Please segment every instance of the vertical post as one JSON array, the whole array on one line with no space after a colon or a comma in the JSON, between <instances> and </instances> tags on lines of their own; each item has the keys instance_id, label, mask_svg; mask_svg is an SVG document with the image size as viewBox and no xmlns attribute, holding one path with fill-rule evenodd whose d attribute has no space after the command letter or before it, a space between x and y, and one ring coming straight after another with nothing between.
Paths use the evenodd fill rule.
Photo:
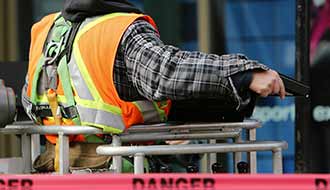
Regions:
<instances>
[{"instance_id":1,"label":"vertical post","mask_svg":"<svg viewBox=\"0 0 330 190\"><path fill-rule=\"evenodd\" d=\"M3 0L5 1L0 1L0 29L1 27L0 36L0 42L1 40L0 49L0 60L3 60L12 61L17 59L17 53L18 41L17 34L18 36L17 29L17 12L17 0L13 0L9 1Z\"/></svg>"},{"instance_id":2,"label":"vertical post","mask_svg":"<svg viewBox=\"0 0 330 190\"><path fill-rule=\"evenodd\" d=\"M204 173L212 173L212 164L216 163L217 161L217 154L215 153L205 153L203 157L200 162L201 168L201 172ZM212 144L216 144L216 140L215 139L211 139L207 141L209 142L207 143Z\"/></svg>"},{"instance_id":3,"label":"vertical post","mask_svg":"<svg viewBox=\"0 0 330 190\"><path fill-rule=\"evenodd\" d=\"M238 173L237 165L241 160L242 162L242 152L233 152L234 158L234 172L237 173ZM239 136L234 138L233 141L234 139L234 143L238 143L242 142L242 140L241 133Z\"/></svg>"},{"instance_id":4,"label":"vertical post","mask_svg":"<svg viewBox=\"0 0 330 190\"><path fill-rule=\"evenodd\" d=\"M248 159L250 167L250 173L253 174L257 173L257 153L255 152L248 152ZM251 141L255 141L256 139L256 129L249 129L247 130L248 132L248 140Z\"/></svg>"},{"instance_id":5,"label":"vertical post","mask_svg":"<svg viewBox=\"0 0 330 190\"><path fill-rule=\"evenodd\" d=\"M21 146L22 156L24 163L24 168L23 172L27 174L31 173L32 169L31 151L31 136L28 134L22 134L21 137Z\"/></svg>"},{"instance_id":6,"label":"vertical post","mask_svg":"<svg viewBox=\"0 0 330 190\"><path fill-rule=\"evenodd\" d=\"M0 34L0 39L2 43L0 43L0 59L1 61L5 60L6 48L6 43L3 43L7 40L5 38L6 32L7 31L3 30L6 26L6 21L5 19L7 18L6 9L6 5L7 1L0 1L0 29L1 27Z\"/></svg>"},{"instance_id":7,"label":"vertical post","mask_svg":"<svg viewBox=\"0 0 330 190\"><path fill-rule=\"evenodd\" d=\"M112 167L114 168L112 168L115 172L116 173L121 173L122 171L122 156L113 156L113 160ZM122 145L121 140L119 136L115 135L113 135L112 144L114 147L118 147Z\"/></svg>"},{"instance_id":8,"label":"vertical post","mask_svg":"<svg viewBox=\"0 0 330 190\"><path fill-rule=\"evenodd\" d=\"M144 172L144 161L145 155L142 153L138 153L134 155L134 174L143 174Z\"/></svg>"},{"instance_id":9,"label":"vertical post","mask_svg":"<svg viewBox=\"0 0 330 190\"><path fill-rule=\"evenodd\" d=\"M209 169L210 170L209 166L211 163L210 164L209 154L205 153L200 161L201 169L201 173L208 173Z\"/></svg>"},{"instance_id":10,"label":"vertical post","mask_svg":"<svg viewBox=\"0 0 330 190\"><path fill-rule=\"evenodd\" d=\"M199 46L199 50L207 53L211 52L211 41L210 37L211 33L211 28L210 9L210 0L199 0L197 1L198 13L198 36Z\"/></svg>"},{"instance_id":11,"label":"vertical post","mask_svg":"<svg viewBox=\"0 0 330 190\"><path fill-rule=\"evenodd\" d=\"M309 84L310 80L309 61L310 29L310 14L309 8L310 0L296 0L296 79L305 83ZM310 127L311 117L311 105L310 100L304 98L300 98L296 97L296 113L295 124L296 122L295 135L296 139L295 166L296 172L301 173L310 171L310 155L312 151L310 150L311 136L310 138L311 131Z\"/></svg>"},{"instance_id":12,"label":"vertical post","mask_svg":"<svg viewBox=\"0 0 330 190\"><path fill-rule=\"evenodd\" d=\"M276 148L278 149L273 150L273 173L276 174L282 174L283 172L282 156L282 149L280 148Z\"/></svg>"},{"instance_id":13,"label":"vertical post","mask_svg":"<svg viewBox=\"0 0 330 190\"><path fill-rule=\"evenodd\" d=\"M212 164L217 162L217 153L210 153L209 156L208 171L207 169L208 173L212 173L212 169L210 168L212 168ZM209 142L211 144L216 144L216 140L214 139L210 139Z\"/></svg>"},{"instance_id":14,"label":"vertical post","mask_svg":"<svg viewBox=\"0 0 330 190\"><path fill-rule=\"evenodd\" d=\"M32 162L34 162L36 158L40 155L40 135L38 134L32 134L31 137L31 156Z\"/></svg>"},{"instance_id":15,"label":"vertical post","mask_svg":"<svg viewBox=\"0 0 330 190\"><path fill-rule=\"evenodd\" d=\"M59 142L59 174L61 174L61 175L69 173L69 137L63 134L63 132L59 132L58 134Z\"/></svg>"}]
</instances>

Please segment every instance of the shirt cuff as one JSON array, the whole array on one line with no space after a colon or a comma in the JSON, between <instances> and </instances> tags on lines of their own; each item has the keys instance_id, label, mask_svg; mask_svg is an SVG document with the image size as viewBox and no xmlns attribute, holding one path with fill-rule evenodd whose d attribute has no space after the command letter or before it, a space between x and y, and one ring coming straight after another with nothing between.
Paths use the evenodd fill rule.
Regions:
<instances>
[{"instance_id":1,"label":"shirt cuff","mask_svg":"<svg viewBox=\"0 0 330 190\"><path fill-rule=\"evenodd\" d=\"M238 95L242 97L242 99L246 99L245 98L249 92L249 87L252 81L253 76L253 72L254 71L251 70L242 72L236 74L231 77L235 88L236 88Z\"/></svg>"}]
</instances>

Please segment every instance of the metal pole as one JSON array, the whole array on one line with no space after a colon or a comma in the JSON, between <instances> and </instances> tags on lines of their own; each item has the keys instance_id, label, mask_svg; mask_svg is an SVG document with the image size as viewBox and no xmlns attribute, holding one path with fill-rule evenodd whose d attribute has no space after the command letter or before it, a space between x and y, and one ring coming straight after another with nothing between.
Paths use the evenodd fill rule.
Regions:
<instances>
[{"instance_id":1,"label":"metal pole","mask_svg":"<svg viewBox=\"0 0 330 190\"><path fill-rule=\"evenodd\" d=\"M211 22L210 13L210 0L199 0L197 1L198 13L198 36L199 46L199 50L204 52L206 53L210 53L211 51L211 41L210 37L211 31L211 25L210 20Z\"/></svg>"},{"instance_id":2,"label":"metal pole","mask_svg":"<svg viewBox=\"0 0 330 190\"><path fill-rule=\"evenodd\" d=\"M70 168L69 161L69 137L65 135L61 132L58 133L59 143L59 174L63 175L64 174L68 174L69 172L69 166Z\"/></svg>"},{"instance_id":3,"label":"metal pole","mask_svg":"<svg viewBox=\"0 0 330 190\"><path fill-rule=\"evenodd\" d=\"M24 168L23 172L27 174L31 173L32 169L31 151L31 136L27 134L22 134L21 137L21 148L22 156L24 163Z\"/></svg>"},{"instance_id":4,"label":"metal pole","mask_svg":"<svg viewBox=\"0 0 330 190\"><path fill-rule=\"evenodd\" d=\"M253 174L257 173L257 153L255 152L249 152L247 153L248 155L248 159L250 167L250 173ZM256 129L250 129L246 130L248 131L248 140L251 141L256 141Z\"/></svg>"},{"instance_id":5,"label":"metal pole","mask_svg":"<svg viewBox=\"0 0 330 190\"><path fill-rule=\"evenodd\" d=\"M242 152L235 152L233 153L234 161L234 172L237 173L238 173L237 165L241 160L242 162ZM239 136L233 139L234 141L234 143L240 143L242 142L242 138L243 137Z\"/></svg>"},{"instance_id":6,"label":"metal pole","mask_svg":"<svg viewBox=\"0 0 330 190\"><path fill-rule=\"evenodd\" d=\"M209 154L205 153L204 155L203 153L203 156L200 162L201 169L201 173L209 173L210 169L210 167L209 167L211 163L210 164Z\"/></svg>"},{"instance_id":7,"label":"metal pole","mask_svg":"<svg viewBox=\"0 0 330 190\"><path fill-rule=\"evenodd\" d=\"M113 168L111 169L114 169L115 173L121 173L122 171L122 156L113 156ZM113 140L112 144L114 147L118 147L122 145L120 137L116 135L114 135L112 140Z\"/></svg>"},{"instance_id":8,"label":"metal pole","mask_svg":"<svg viewBox=\"0 0 330 190\"><path fill-rule=\"evenodd\" d=\"M276 174L282 174L283 172L282 156L282 149L280 148L276 148L278 149L273 150L273 173Z\"/></svg>"},{"instance_id":9,"label":"metal pole","mask_svg":"<svg viewBox=\"0 0 330 190\"><path fill-rule=\"evenodd\" d=\"M296 79L305 83L309 85L310 79L310 74L309 67L310 69L309 58L310 30L310 9L309 11L310 0L296 0ZM310 147L311 140L310 135L311 128L310 130L311 115L310 110L311 108L310 99L300 98L297 97L296 100L296 120L295 118L296 126L295 135L296 139L295 168L298 173L306 172L310 170L310 152L311 154Z\"/></svg>"},{"instance_id":10,"label":"metal pole","mask_svg":"<svg viewBox=\"0 0 330 190\"><path fill-rule=\"evenodd\" d=\"M144 172L144 161L145 155L142 153L138 153L134 155L134 174L143 174Z\"/></svg>"},{"instance_id":11,"label":"metal pole","mask_svg":"<svg viewBox=\"0 0 330 190\"><path fill-rule=\"evenodd\" d=\"M40 135L38 134L32 134L31 137L31 154L32 162L34 162L36 158L40 155Z\"/></svg>"},{"instance_id":12,"label":"metal pole","mask_svg":"<svg viewBox=\"0 0 330 190\"><path fill-rule=\"evenodd\" d=\"M217 161L217 153L209 153L209 157L208 170L209 173L212 173L212 164L216 163ZM209 144L216 144L216 140L215 139L211 139L210 141L209 139Z\"/></svg>"},{"instance_id":13,"label":"metal pole","mask_svg":"<svg viewBox=\"0 0 330 190\"><path fill-rule=\"evenodd\" d=\"M192 153L197 154L203 153L207 153L234 152L241 152L260 151L264 151L271 150L273 153L273 165L274 173L282 173L282 153L280 153L282 150L287 148L287 143L280 141L257 141L255 142L248 142L236 144L231 143L213 144L199 144L177 145L174 146L170 145L164 145L142 146L127 146L115 147L107 145L98 146L97 153L101 155L118 156L126 156L135 155L135 164L134 162L136 173L141 173L142 169L143 161L141 163L141 157L144 157L144 155L157 155L190 154Z\"/></svg>"}]
</instances>

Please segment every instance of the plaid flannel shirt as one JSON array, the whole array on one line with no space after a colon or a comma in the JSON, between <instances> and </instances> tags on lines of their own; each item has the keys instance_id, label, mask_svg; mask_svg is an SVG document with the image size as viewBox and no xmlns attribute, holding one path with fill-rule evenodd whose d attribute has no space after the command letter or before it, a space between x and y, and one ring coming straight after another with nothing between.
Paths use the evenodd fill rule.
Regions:
<instances>
[{"instance_id":1,"label":"plaid flannel shirt","mask_svg":"<svg viewBox=\"0 0 330 190\"><path fill-rule=\"evenodd\" d=\"M242 105L248 103L240 97L239 93L235 87L231 76L241 72L256 69L261 69L268 70L266 66L261 64L256 61L250 60L245 55L237 54L223 55L207 54L200 52L195 52L183 51L176 47L170 45L166 45L161 41L157 32L147 21L139 20L133 23L127 30L122 38L120 46L118 50L114 70L114 82L119 95L124 100L129 101L146 99L158 101L167 99L176 100L227 97L228 99L237 103L238 109Z\"/></svg>"}]
</instances>

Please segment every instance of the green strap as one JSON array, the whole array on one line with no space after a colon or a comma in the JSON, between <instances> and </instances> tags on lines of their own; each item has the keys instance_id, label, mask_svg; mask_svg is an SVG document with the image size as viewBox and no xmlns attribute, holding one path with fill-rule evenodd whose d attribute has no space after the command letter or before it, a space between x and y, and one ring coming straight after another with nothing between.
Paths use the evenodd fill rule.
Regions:
<instances>
[{"instance_id":1,"label":"green strap","mask_svg":"<svg viewBox=\"0 0 330 190\"><path fill-rule=\"evenodd\" d=\"M84 135L86 142L93 143L104 143L104 140L96 135Z\"/></svg>"},{"instance_id":2,"label":"green strap","mask_svg":"<svg viewBox=\"0 0 330 190\"><path fill-rule=\"evenodd\" d=\"M160 118L160 122L166 122L167 120L167 116L164 110L163 110L159 107L157 102L153 102L155 108L158 112ZM165 106L163 105L165 101L164 101L160 103L162 104L160 105Z\"/></svg>"},{"instance_id":3,"label":"green strap","mask_svg":"<svg viewBox=\"0 0 330 190\"><path fill-rule=\"evenodd\" d=\"M31 100L30 100L35 106L37 103L38 96L37 91L37 86L41 71L42 71L42 67L45 61L45 58L42 54L41 58L40 58L35 71L33 78L33 82L31 92Z\"/></svg>"},{"instance_id":4,"label":"green strap","mask_svg":"<svg viewBox=\"0 0 330 190\"><path fill-rule=\"evenodd\" d=\"M75 106L75 101L74 96L72 90L71 83L71 79L70 74L68 68L67 62L67 58L65 55L61 60L58 66L57 70L60 80L61 81L65 97L67 102L67 106ZM77 125L81 125L81 122L79 116L77 118L73 118L72 121Z\"/></svg>"},{"instance_id":5,"label":"green strap","mask_svg":"<svg viewBox=\"0 0 330 190\"><path fill-rule=\"evenodd\" d=\"M80 116L77 117L72 119L72 120L76 126L77 125L80 126L81 125L81 121L79 117Z\"/></svg>"},{"instance_id":6,"label":"green strap","mask_svg":"<svg viewBox=\"0 0 330 190\"><path fill-rule=\"evenodd\" d=\"M60 81L61 81L65 97L66 97L67 103L69 107L71 106L75 106L75 102L72 90L71 83L70 73L69 73L67 65L67 59L65 55L61 60L58 66L57 70L59 77Z\"/></svg>"}]
</instances>

